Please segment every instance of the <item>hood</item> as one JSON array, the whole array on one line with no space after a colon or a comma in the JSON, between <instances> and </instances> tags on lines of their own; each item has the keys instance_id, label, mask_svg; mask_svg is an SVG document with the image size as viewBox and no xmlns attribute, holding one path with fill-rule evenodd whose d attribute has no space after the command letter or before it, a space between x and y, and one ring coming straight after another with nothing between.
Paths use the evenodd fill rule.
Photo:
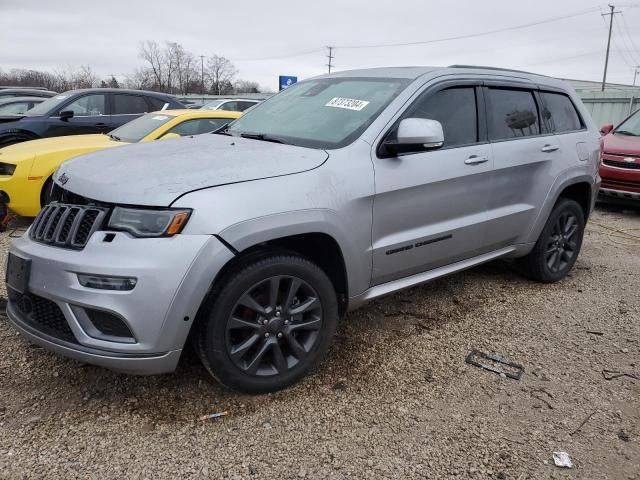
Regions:
<instances>
[{"instance_id":1,"label":"hood","mask_svg":"<svg viewBox=\"0 0 640 480\"><path fill-rule=\"evenodd\" d=\"M0 152L7 157L20 156L27 154L39 156L48 154L52 154L66 152L79 154L91 150L125 145L128 143L112 141L108 136L100 134L93 134L89 135L78 135L47 138L34 140L26 142L22 142L2 148Z\"/></svg>"},{"instance_id":2,"label":"hood","mask_svg":"<svg viewBox=\"0 0 640 480\"><path fill-rule=\"evenodd\" d=\"M63 164L55 174L55 181L65 189L88 198L109 203L149 206L169 206L175 199L188 192L210 187L299 173L316 168L326 161L328 155L326 151L214 134L129 145L115 150L100 151L77 157Z\"/></svg>"},{"instance_id":3,"label":"hood","mask_svg":"<svg viewBox=\"0 0 640 480\"><path fill-rule=\"evenodd\" d=\"M619 135L614 133L610 133L603 138L604 144L603 149L603 153L620 153L629 155L640 156L640 137L625 135Z\"/></svg>"}]
</instances>

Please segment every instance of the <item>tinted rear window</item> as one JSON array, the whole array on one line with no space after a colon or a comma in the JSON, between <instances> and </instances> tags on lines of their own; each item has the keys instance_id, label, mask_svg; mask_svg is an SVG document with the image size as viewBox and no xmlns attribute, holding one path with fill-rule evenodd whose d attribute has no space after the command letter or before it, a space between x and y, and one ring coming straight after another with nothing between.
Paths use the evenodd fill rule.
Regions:
<instances>
[{"instance_id":1,"label":"tinted rear window","mask_svg":"<svg viewBox=\"0 0 640 480\"><path fill-rule=\"evenodd\" d=\"M491 140L499 140L537 135L541 132L535 100L532 92L527 90L516 90L489 88L487 92L488 96L488 114L489 135Z\"/></svg>"},{"instance_id":2,"label":"tinted rear window","mask_svg":"<svg viewBox=\"0 0 640 480\"><path fill-rule=\"evenodd\" d=\"M550 132L563 132L579 130L584 127L574 105L568 96L559 93L541 92L542 101L544 105L542 109L542 117L547 127Z\"/></svg>"},{"instance_id":3,"label":"tinted rear window","mask_svg":"<svg viewBox=\"0 0 640 480\"><path fill-rule=\"evenodd\" d=\"M149 109L144 97L133 95L114 94L114 115L133 114L137 114L146 113Z\"/></svg>"}]
</instances>

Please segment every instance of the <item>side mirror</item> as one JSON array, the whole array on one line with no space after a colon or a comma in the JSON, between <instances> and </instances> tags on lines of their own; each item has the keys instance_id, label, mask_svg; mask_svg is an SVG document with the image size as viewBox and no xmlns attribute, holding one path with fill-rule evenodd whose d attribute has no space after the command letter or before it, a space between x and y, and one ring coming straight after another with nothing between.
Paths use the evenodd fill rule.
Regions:
<instances>
[{"instance_id":1,"label":"side mirror","mask_svg":"<svg viewBox=\"0 0 640 480\"><path fill-rule=\"evenodd\" d=\"M440 148L444 143L444 135L442 125L436 120L417 118L405 118L398 124L397 131L396 140L392 141L385 141L384 146L389 154L394 154L416 152Z\"/></svg>"},{"instance_id":2,"label":"side mirror","mask_svg":"<svg viewBox=\"0 0 640 480\"><path fill-rule=\"evenodd\" d=\"M608 134L614 129L614 125L612 124L606 124L602 126L600 130L600 133L604 136Z\"/></svg>"},{"instance_id":3,"label":"side mirror","mask_svg":"<svg viewBox=\"0 0 640 480\"><path fill-rule=\"evenodd\" d=\"M70 110L60 111L59 116L60 120L66 121L71 118L74 117L74 111Z\"/></svg>"},{"instance_id":4,"label":"side mirror","mask_svg":"<svg viewBox=\"0 0 640 480\"><path fill-rule=\"evenodd\" d=\"M170 132L171 133L167 133L160 138L161 140L172 139L181 138L181 134L180 136L179 134Z\"/></svg>"}]
</instances>

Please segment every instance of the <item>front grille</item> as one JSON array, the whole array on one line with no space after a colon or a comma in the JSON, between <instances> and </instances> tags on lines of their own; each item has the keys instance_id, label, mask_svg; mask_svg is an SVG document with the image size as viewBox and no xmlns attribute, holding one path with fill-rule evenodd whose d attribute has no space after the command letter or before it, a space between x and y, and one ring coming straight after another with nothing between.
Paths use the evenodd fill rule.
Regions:
<instances>
[{"instance_id":1,"label":"front grille","mask_svg":"<svg viewBox=\"0 0 640 480\"><path fill-rule=\"evenodd\" d=\"M23 294L8 288L9 303L13 304L27 322L29 324L40 331L51 336L67 342L77 343L76 339L59 306L54 302L39 296L30 293Z\"/></svg>"},{"instance_id":2,"label":"front grille","mask_svg":"<svg viewBox=\"0 0 640 480\"><path fill-rule=\"evenodd\" d=\"M619 168L636 170L640 170L640 163L630 162L618 161L606 159L603 159L603 163L608 166Z\"/></svg>"},{"instance_id":3,"label":"front grille","mask_svg":"<svg viewBox=\"0 0 640 480\"><path fill-rule=\"evenodd\" d=\"M602 178L601 188L613 189L618 190L625 190L635 192L640 192L640 181L637 182L631 181L615 180L606 178Z\"/></svg>"},{"instance_id":4,"label":"front grille","mask_svg":"<svg viewBox=\"0 0 640 480\"><path fill-rule=\"evenodd\" d=\"M30 238L35 241L64 248L76 249L80 250L84 247L93 233L101 227L108 210L102 207L63 204L54 202L44 207L34 221L29 233Z\"/></svg>"}]
</instances>

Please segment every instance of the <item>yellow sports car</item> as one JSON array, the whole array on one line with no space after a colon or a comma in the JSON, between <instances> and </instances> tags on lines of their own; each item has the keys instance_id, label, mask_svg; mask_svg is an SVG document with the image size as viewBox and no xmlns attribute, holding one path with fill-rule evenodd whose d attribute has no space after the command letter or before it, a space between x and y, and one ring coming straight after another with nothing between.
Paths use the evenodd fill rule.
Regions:
<instances>
[{"instance_id":1,"label":"yellow sports car","mask_svg":"<svg viewBox=\"0 0 640 480\"><path fill-rule=\"evenodd\" d=\"M0 148L0 202L5 203L11 211L22 216L36 216L43 205L47 203L51 188L51 176L61 163L76 156L98 150L140 142L201 134L216 131L240 116L241 112L193 110L168 110L147 114L119 127L108 134L64 136L34 140Z\"/></svg>"}]
</instances>

